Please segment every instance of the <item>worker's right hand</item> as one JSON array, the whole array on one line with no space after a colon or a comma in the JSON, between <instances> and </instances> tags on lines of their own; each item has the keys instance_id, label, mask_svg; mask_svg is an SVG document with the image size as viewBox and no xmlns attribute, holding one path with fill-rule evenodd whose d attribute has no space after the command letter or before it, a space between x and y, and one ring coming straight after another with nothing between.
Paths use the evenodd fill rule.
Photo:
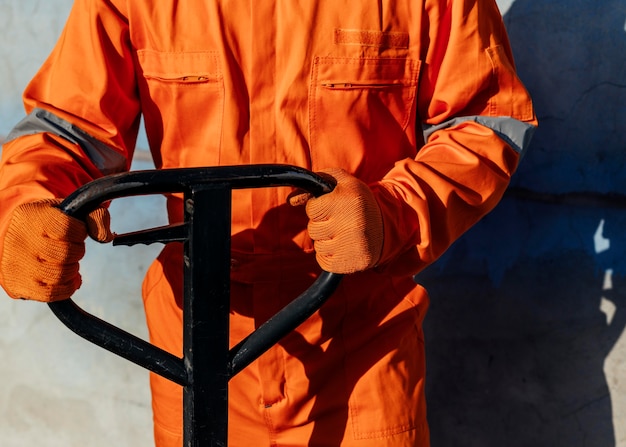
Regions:
<instances>
[{"instance_id":1,"label":"worker's right hand","mask_svg":"<svg viewBox=\"0 0 626 447\"><path fill-rule=\"evenodd\" d=\"M52 199L33 202L18 206L11 215L9 225L4 236L3 248L0 263L4 290L13 298L28 299L45 302L50 302L69 298L81 286L81 277L79 271L79 261L85 254L85 240L88 234L97 241L110 242L114 236L110 229L110 216L106 208L100 207L90 213L84 222L66 215L57 207L61 199Z\"/></svg>"}]
</instances>

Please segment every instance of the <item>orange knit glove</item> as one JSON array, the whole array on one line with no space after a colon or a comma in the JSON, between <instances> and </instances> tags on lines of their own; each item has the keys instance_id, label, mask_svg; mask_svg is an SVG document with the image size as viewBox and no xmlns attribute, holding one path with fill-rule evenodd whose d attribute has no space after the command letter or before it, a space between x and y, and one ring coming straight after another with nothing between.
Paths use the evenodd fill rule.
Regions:
<instances>
[{"instance_id":1,"label":"orange knit glove","mask_svg":"<svg viewBox=\"0 0 626 447\"><path fill-rule=\"evenodd\" d=\"M318 263L324 270L334 273L347 274L365 270L376 265L381 255L383 244L383 222L381 212L372 192L366 184L341 169L322 170L322 175L328 175L336 179L336 187L329 193L314 199L309 193L296 192L289 197L289 203L295 206L306 203L306 212L309 218L308 230L309 236L313 239Z\"/></svg>"},{"instance_id":2,"label":"orange knit glove","mask_svg":"<svg viewBox=\"0 0 626 447\"><path fill-rule=\"evenodd\" d=\"M4 289L12 297L48 302L69 298L82 285L78 262L84 256L85 250L84 242L88 234L97 241L110 242L114 236L110 229L110 216L107 209L103 207L98 208L89 214L85 223L77 219L66 215L56 206L62 201L53 199L28 203L18 206L13 212L4 239L4 248L0 262Z\"/></svg>"}]
</instances>

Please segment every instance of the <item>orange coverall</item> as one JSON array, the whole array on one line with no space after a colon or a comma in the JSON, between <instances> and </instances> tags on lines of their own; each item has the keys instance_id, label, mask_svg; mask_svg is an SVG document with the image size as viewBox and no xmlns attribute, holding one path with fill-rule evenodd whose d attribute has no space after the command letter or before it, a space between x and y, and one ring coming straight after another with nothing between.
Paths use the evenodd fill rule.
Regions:
<instances>
[{"instance_id":1,"label":"orange coverall","mask_svg":"<svg viewBox=\"0 0 626 447\"><path fill-rule=\"evenodd\" d=\"M142 114L157 168L285 162L316 171L339 166L370 185L380 206L384 225L383 253L378 267L346 277L331 300L312 318L230 381L229 446L429 446L424 387L424 344L421 324L429 301L426 293L411 276L439 257L450 244L498 203L536 124L531 100L517 77L506 33L494 0L412 0L255 1L82 0L75 3L59 43L23 95L28 116L15 127L3 149L0 170L0 233L5 231L11 211L19 204L50 197L65 197L77 187L100 176L129 169ZM233 207L231 340L233 345L312 283L319 270L307 232L305 211L285 204L289 188L235 191ZM144 279L144 299L151 342L181 356L181 249L167 245ZM181 387L153 375L151 379L156 440L158 447L181 446ZM170 221L181 219L181 199L168 197Z\"/></svg>"}]
</instances>

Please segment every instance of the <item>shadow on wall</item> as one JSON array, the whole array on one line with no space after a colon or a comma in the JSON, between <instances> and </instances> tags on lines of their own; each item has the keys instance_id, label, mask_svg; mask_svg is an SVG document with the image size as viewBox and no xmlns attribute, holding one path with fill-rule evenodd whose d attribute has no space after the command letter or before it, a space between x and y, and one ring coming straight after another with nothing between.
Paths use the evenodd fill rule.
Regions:
<instances>
[{"instance_id":1,"label":"shadow on wall","mask_svg":"<svg viewBox=\"0 0 626 447\"><path fill-rule=\"evenodd\" d=\"M594 0L516 0L505 16L519 72L534 98L541 126L514 180L512 189L497 208L456 243L439 261L417 277L431 293L431 307L425 323L427 345L429 414L433 447L518 446L613 447L626 444L624 390L607 359L626 361L626 351L614 349L626 326L626 200L619 193L625 191L626 123L626 4L621 0L598 2Z\"/></svg>"}]
</instances>

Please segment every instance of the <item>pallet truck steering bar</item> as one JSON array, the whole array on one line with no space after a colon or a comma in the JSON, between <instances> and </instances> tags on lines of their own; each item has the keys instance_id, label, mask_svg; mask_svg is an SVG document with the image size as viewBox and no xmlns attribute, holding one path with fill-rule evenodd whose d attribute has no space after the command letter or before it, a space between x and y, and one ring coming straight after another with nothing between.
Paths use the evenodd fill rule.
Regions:
<instances>
[{"instance_id":1,"label":"pallet truck steering bar","mask_svg":"<svg viewBox=\"0 0 626 447\"><path fill-rule=\"evenodd\" d=\"M151 344L84 311L70 299L49 303L51 310L68 328L89 341L172 381L183 386L183 426L185 447L223 447L227 446L228 383L230 379L309 317L331 296L341 280L341 275L323 272L308 290L304 292L236 346L229 350L231 199L233 189L291 186L303 189L317 196L330 192L334 186L329 180L307 170L289 165L251 165L139 171L107 176L81 187L63 201L60 207L65 214L81 219L101 204L116 198L149 194L184 193L184 223L119 235L113 240L113 245L123 245L182 242L184 248L183 357L178 357Z\"/></svg>"}]
</instances>

